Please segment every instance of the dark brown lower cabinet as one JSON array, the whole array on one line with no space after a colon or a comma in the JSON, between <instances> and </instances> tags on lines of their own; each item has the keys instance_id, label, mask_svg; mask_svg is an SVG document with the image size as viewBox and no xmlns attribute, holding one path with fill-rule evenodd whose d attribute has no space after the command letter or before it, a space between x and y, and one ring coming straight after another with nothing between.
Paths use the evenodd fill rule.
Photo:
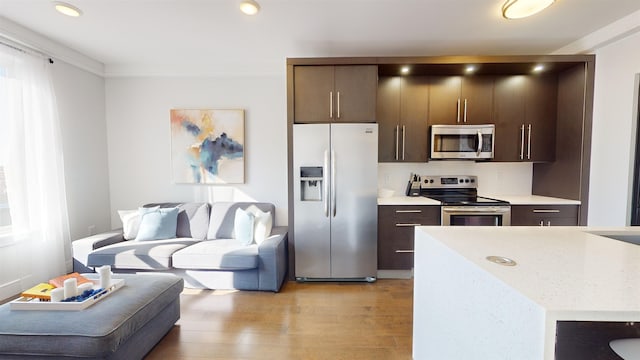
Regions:
<instances>
[{"instance_id":1,"label":"dark brown lower cabinet","mask_svg":"<svg viewBox=\"0 0 640 360\"><path fill-rule=\"evenodd\" d=\"M407 270L413 268L414 236L414 230L415 226L429 225L440 225L440 206L430 206L428 205L420 206L398 205L400 206L383 205L378 207L378 269L387 270Z\"/></svg>"},{"instance_id":2,"label":"dark brown lower cabinet","mask_svg":"<svg viewBox=\"0 0 640 360\"><path fill-rule=\"evenodd\" d=\"M579 205L511 205L511 226L578 226L578 215Z\"/></svg>"},{"instance_id":3,"label":"dark brown lower cabinet","mask_svg":"<svg viewBox=\"0 0 640 360\"><path fill-rule=\"evenodd\" d=\"M556 335L555 360L573 360L578 359L601 360L614 360L623 359L616 355L609 345L610 341L618 339L631 338L640 338L640 324L635 322L603 322L581 321L561 321L557 322Z\"/></svg>"}]
</instances>

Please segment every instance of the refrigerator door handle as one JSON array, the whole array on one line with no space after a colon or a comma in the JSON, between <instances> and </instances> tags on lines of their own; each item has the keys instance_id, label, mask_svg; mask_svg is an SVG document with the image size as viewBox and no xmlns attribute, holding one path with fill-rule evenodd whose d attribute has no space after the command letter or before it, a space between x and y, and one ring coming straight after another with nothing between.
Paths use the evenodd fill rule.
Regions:
<instances>
[{"instance_id":1,"label":"refrigerator door handle","mask_svg":"<svg viewBox=\"0 0 640 360\"><path fill-rule=\"evenodd\" d=\"M331 152L331 182L332 212L332 216L335 217L336 215L336 207L337 209L336 202L337 197L336 194L336 166L335 153L332 149Z\"/></svg>"},{"instance_id":2,"label":"refrigerator door handle","mask_svg":"<svg viewBox=\"0 0 640 360\"><path fill-rule=\"evenodd\" d=\"M328 197L329 191L329 179L327 175L329 167L329 154L327 150L325 150L324 153L323 176L324 180L323 189L324 194L323 199L323 203L324 213L325 217L329 217L329 205L328 201L329 201Z\"/></svg>"}]
</instances>

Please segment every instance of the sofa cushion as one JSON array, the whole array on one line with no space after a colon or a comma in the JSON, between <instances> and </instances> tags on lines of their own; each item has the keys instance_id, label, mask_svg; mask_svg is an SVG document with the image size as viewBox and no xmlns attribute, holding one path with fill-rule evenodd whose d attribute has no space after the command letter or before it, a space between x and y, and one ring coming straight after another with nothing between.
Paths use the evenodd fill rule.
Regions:
<instances>
[{"instance_id":1,"label":"sofa cushion","mask_svg":"<svg viewBox=\"0 0 640 360\"><path fill-rule=\"evenodd\" d=\"M190 202L186 203L153 203L144 205L144 207L151 207L158 206L162 208L177 207L179 210L177 223L176 236L179 238L192 238L200 240L206 239L209 226L210 205L207 203Z\"/></svg>"},{"instance_id":2,"label":"sofa cushion","mask_svg":"<svg viewBox=\"0 0 640 360\"><path fill-rule=\"evenodd\" d=\"M258 267L258 245L253 244L248 246L244 245L239 241L235 239L219 239L203 241L177 251L173 255L173 267L181 269L225 270L234 270L253 269Z\"/></svg>"},{"instance_id":3,"label":"sofa cushion","mask_svg":"<svg viewBox=\"0 0 640 360\"><path fill-rule=\"evenodd\" d=\"M234 237L234 229L235 211L239 208L245 210L253 205L264 212L271 212L273 217L275 213L275 206L270 203L248 202L216 202L211 204L211 214L209 223L209 227L207 235L207 239L229 239ZM275 223L275 217L272 222Z\"/></svg>"},{"instance_id":4,"label":"sofa cushion","mask_svg":"<svg viewBox=\"0 0 640 360\"><path fill-rule=\"evenodd\" d=\"M134 240L114 244L97 249L88 255L88 267L97 267L105 265L109 265L117 269L161 270L169 270L172 266L171 257L176 251L195 243L199 241L191 238L179 238L175 239L153 240L144 241Z\"/></svg>"}]
</instances>

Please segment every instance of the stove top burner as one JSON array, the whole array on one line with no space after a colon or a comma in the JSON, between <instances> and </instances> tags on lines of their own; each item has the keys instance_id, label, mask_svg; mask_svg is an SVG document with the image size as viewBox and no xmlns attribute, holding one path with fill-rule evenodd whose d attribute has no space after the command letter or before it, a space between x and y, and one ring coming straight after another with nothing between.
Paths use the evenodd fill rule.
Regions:
<instances>
[{"instance_id":1,"label":"stove top burner","mask_svg":"<svg viewBox=\"0 0 640 360\"><path fill-rule=\"evenodd\" d=\"M454 195L433 195L423 194L422 196L436 200L441 202L442 205L452 205L481 206L505 206L510 205L509 202L501 200L480 196L470 195L466 196Z\"/></svg>"},{"instance_id":2,"label":"stove top burner","mask_svg":"<svg viewBox=\"0 0 640 360\"><path fill-rule=\"evenodd\" d=\"M457 206L510 206L509 202L477 195L477 178L474 176L422 176L422 180L420 188L420 195L429 198L440 201L442 205Z\"/></svg>"}]
</instances>

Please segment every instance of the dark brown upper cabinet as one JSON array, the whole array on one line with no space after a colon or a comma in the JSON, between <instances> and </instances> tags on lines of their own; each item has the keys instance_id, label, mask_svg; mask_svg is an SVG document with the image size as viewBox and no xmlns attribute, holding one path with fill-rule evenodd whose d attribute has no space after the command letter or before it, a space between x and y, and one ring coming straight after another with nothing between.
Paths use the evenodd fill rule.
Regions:
<instances>
[{"instance_id":1,"label":"dark brown upper cabinet","mask_svg":"<svg viewBox=\"0 0 640 360\"><path fill-rule=\"evenodd\" d=\"M438 124L482 124L493 123L492 113L493 99L493 76L431 76L429 117L428 121L429 125Z\"/></svg>"},{"instance_id":2,"label":"dark brown upper cabinet","mask_svg":"<svg viewBox=\"0 0 640 360\"><path fill-rule=\"evenodd\" d=\"M428 158L428 132L427 119L429 104L429 78L425 76L408 77L395 76L391 77L380 77L378 83L377 116L379 127L379 137L378 162L426 162Z\"/></svg>"},{"instance_id":3,"label":"dark brown upper cabinet","mask_svg":"<svg viewBox=\"0 0 640 360\"><path fill-rule=\"evenodd\" d=\"M555 155L555 132L557 100L557 78L552 75L547 76L525 75L496 77L494 88L494 117L496 128L496 133L494 161L519 161L542 162L554 161Z\"/></svg>"},{"instance_id":4,"label":"dark brown upper cabinet","mask_svg":"<svg viewBox=\"0 0 640 360\"><path fill-rule=\"evenodd\" d=\"M362 122L376 122L377 65L345 65L343 66L294 66L294 123Z\"/></svg>"}]
</instances>

